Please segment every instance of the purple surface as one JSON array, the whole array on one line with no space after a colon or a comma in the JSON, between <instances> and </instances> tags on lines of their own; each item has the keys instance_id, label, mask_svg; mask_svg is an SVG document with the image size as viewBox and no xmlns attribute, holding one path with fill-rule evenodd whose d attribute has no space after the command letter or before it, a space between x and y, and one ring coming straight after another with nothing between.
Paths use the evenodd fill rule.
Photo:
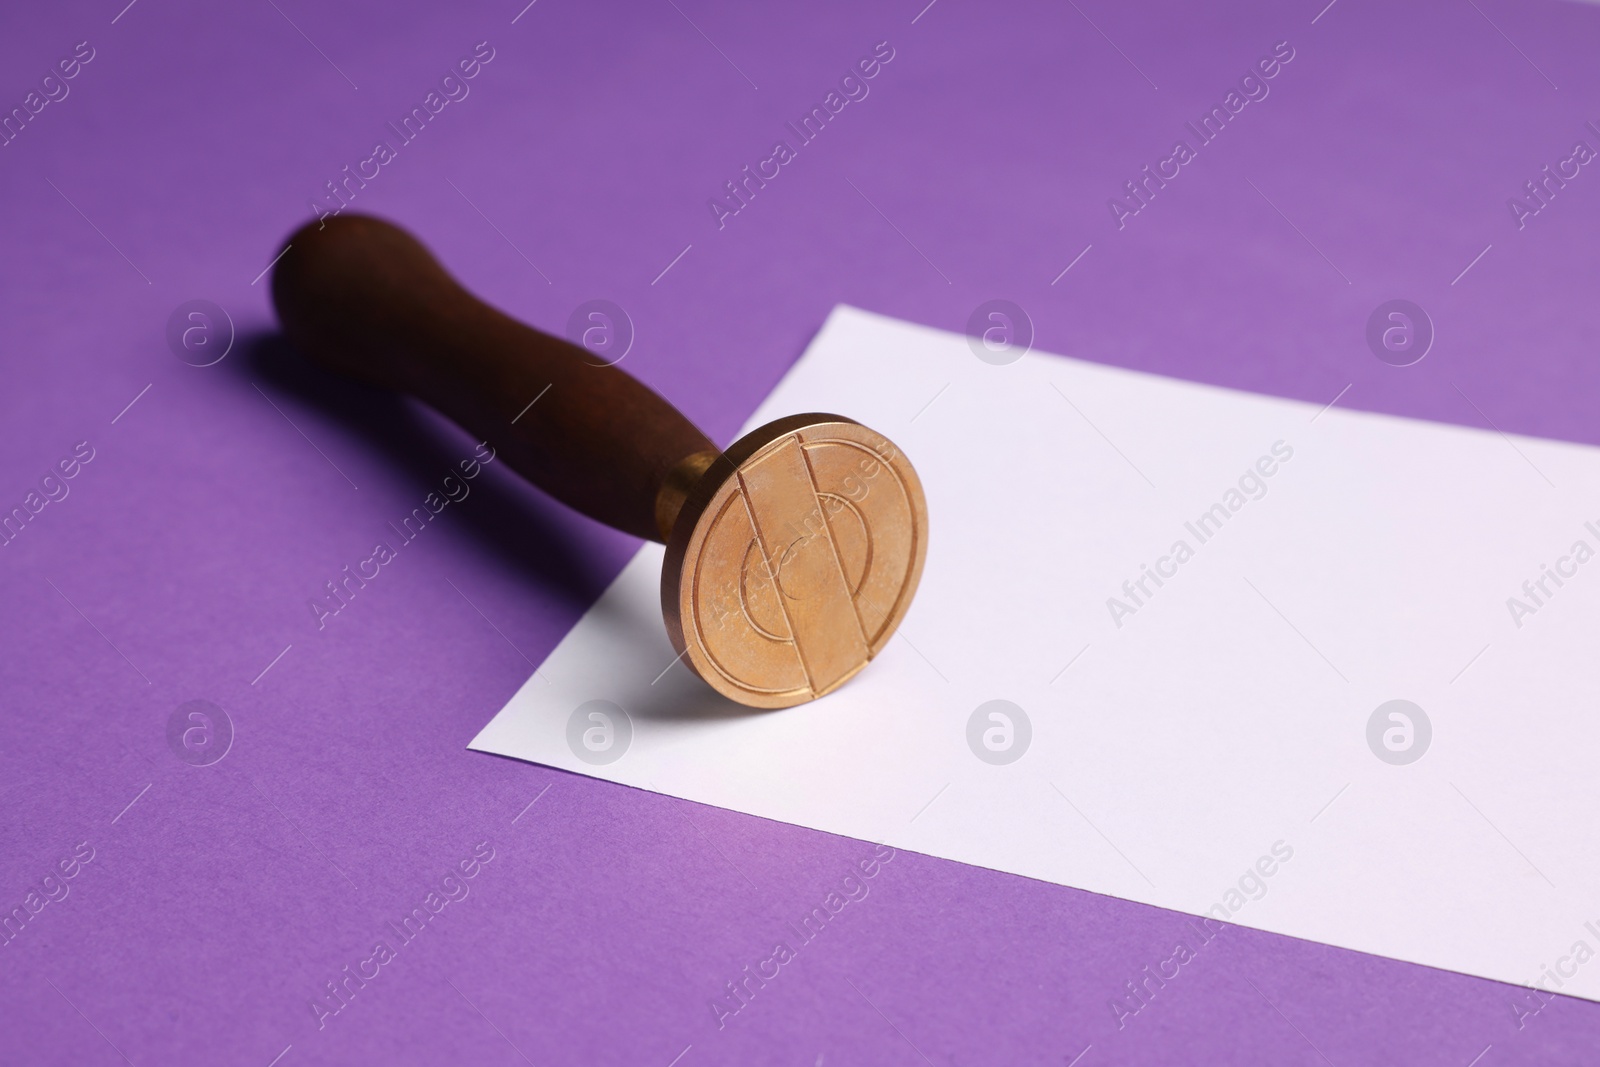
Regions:
<instances>
[{"instance_id":1,"label":"purple surface","mask_svg":"<svg viewBox=\"0 0 1600 1067\"><path fill-rule=\"evenodd\" d=\"M724 441L796 357L837 300L955 330L982 300L1007 297L1028 309L1043 349L1273 394L1350 406L1597 443L1600 172L1588 165L1519 231L1506 202L1581 138L1600 148L1600 9L1562 2L1312 3L984 5L955 0L772 7L713 3L354 5L340 12L301 0L234 5L112 0L6 12L0 104L10 109L80 40L95 56L0 154L0 215L8 251L0 296L0 509L23 504L44 473L86 439L95 456L0 554L0 907L13 908L82 841L94 857L0 949L0 1063L72 1063L877 1063L1120 1063L1579 1063L1600 1046L1600 1006L1560 999L1517 1027L1516 988L1231 927L1120 1030L1107 1003L1187 929L1177 914L905 853L720 1030L709 1005L872 847L467 751L464 747L617 571L631 543L560 510L494 467L319 632L306 603L472 451L467 438L412 406L299 370L275 339L261 271L327 181L358 161L480 40L495 58L353 201L414 228L473 289L526 320L557 330L582 300L616 300L638 330L627 365ZM1121 231L1106 203L1282 39L1296 58ZM706 202L882 40L895 58L720 231ZM1384 366L1364 346L1366 315L1393 296L1427 307L1439 340L1416 367ZM223 362L195 369L167 349L167 316L193 297L223 305L239 335ZM221 704L237 734L221 762L190 767L168 748L168 718L193 698ZM484 840L495 854L411 943L388 932ZM321 1027L311 1000L389 940L395 955Z\"/></svg>"}]
</instances>

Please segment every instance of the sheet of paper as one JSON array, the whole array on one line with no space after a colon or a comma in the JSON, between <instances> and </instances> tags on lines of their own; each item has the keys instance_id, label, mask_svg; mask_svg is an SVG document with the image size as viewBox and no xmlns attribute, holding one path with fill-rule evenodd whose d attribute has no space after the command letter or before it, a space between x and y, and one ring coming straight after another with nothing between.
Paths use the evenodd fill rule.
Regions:
<instances>
[{"instance_id":1,"label":"sheet of paper","mask_svg":"<svg viewBox=\"0 0 1600 1067\"><path fill-rule=\"evenodd\" d=\"M725 702L675 661L659 615L660 547L645 548L471 746L790 823L1390 957L1600 1000L1600 856L1592 846L1600 816L1600 622L1600 449L1255 396L1035 353L1003 366L979 360L966 338L841 307L748 425L807 410L843 411L888 435L913 460L926 487L931 528L925 575L900 634L858 678L828 698L788 710L760 713Z\"/></svg>"}]
</instances>

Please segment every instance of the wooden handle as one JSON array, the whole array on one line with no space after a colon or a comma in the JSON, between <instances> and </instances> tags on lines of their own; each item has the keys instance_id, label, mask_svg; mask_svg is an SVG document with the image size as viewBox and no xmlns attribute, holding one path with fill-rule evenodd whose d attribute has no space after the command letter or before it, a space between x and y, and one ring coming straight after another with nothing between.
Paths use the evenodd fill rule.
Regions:
<instances>
[{"instance_id":1,"label":"wooden handle","mask_svg":"<svg viewBox=\"0 0 1600 1067\"><path fill-rule=\"evenodd\" d=\"M496 449L511 466L548 493L584 514L635 536L664 542L689 485L719 453L710 440L665 399L620 369L600 364L587 350L513 320L463 289L413 236L382 219L350 214L307 225L291 235L272 276L272 297L287 338L321 366L347 376L414 394Z\"/></svg>"}]
</instances>

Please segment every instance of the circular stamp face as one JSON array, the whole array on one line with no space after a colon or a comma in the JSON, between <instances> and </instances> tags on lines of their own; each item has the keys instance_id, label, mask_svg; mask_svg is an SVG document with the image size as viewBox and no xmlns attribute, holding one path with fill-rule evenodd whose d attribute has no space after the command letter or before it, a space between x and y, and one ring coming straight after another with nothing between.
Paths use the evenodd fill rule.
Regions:
<instances>
[{"instance_id":1,"label":"circular stamp face","mask_svg":"<svg viewBox=\"0 0 1600 1067\"><path fill-rule=\"evenodd\" d=\"M744 705L771 708L792 706L826 694L852 677L885 646L908 608L920 578L927 544L927 511L921 485L911 464L892 442L864 426L833 414L795 415L760 428L735 443L692 491L669 540L662 581L663 608L673 643L696 672L722 694Z\"/></svg>"}]
</instances>

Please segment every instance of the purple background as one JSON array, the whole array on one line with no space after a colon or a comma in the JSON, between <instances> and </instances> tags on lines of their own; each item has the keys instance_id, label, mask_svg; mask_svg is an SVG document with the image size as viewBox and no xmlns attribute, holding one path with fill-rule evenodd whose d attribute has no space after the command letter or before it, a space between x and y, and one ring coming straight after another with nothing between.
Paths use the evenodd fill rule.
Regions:
<instances>
[{"instance_id":1,"label":"purple background","mask_svg":"<svg viewBox=\"0 0 1600 1067\"><path fill-rule=\"evenodd\" d=\"M469 286L522 319L555 330L584 299L616 300L638 330L625 365L726 442L839 301L953 330L990 297L1021 303L1046 350L1310 401L1355 407L1597 443L1600 177L1585 170L1519 233L1505 201L1600 119L1600 9L1552 0L1405 3L1308 3L989 5L956 0L786 5L537 2L438 4L191 3L99 0L2 18L0 105L13 108L53 62L87 38L97 56L0 156L0 218L8 249L0 294L0 509L9 509L81 439L97 456L0 556L0 906L9 909L79 841L96 857L0 954L0 1062L398 1063L650 1064L767 1063L1058 1063L1230 1062L1451 1064L1575 1062L1600 1041L1600 1005L1561 999L1517 1030L1511 987L1232 927L1119 1032L1106 1003L1186 929L1178 914L906 853L815 941L720 1032L707 1003L830 890L871 846L464 750L620 567L633 544L564 511L495 467L319 633L306 603L472 451L466 437L412 405L303 370L275 339L262 270L318 192L481 40L496 58L354 201L415 230ZM1105 203L1281 39L1297 50L1270 90L1120 232ZM896 57L822 135L719 232L705 202L882 39ZM496 859L320 1031L308 1002L485 839ZM1438 325L1433 353L1410 369L1380 364L1362 340L1367 314L1393 296L1419 301ZM193 297L226 307L239 333L228 359L197 370L167 350L167 315ZM221 763L191 768L166 747L167 716L196 697L223 705L238 735Z\"/></svg>"}]
</instances>

